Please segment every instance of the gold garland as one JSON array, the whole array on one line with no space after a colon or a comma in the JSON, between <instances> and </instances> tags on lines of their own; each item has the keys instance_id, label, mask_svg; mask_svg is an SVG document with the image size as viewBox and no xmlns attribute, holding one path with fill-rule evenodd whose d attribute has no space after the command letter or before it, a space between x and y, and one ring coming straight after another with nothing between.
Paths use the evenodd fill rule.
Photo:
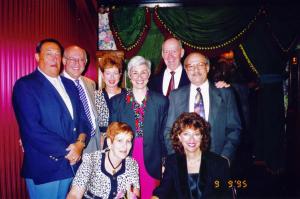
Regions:
<instances>
[{"instance_id":1,"label":"gold garland","mask_svg":"<svg viewBox=\"0 0 300 199\"><path fill-rule=\"evenodd\" d=\"M129 47L125 47L123 43L121 38L120 38L119 34L115 29L114 27L114 29L115 35L118 41L118 42L122 48L123 49L127 51L129 51L133 49L141 42L141 38L143 37L139 36L135 43ZM143 35L146 30L150 28L148 27L147 23L145 23L145 25L140 33L140 35ZM149 9L148 7L144 8L146 9L146 18L149 13ZM147 22L147 19L146 20Z\"/></svg>"},{"instance_id":2,"label":"gold garland","mask_svg":"<svg viewBox=\"0 0 300 199\"><path fill-rule=\"evenodd\" d=\"M242 44L239 44L239 48L241 49L242 53L245 58L247 62L250 67L250 68L259 78L260 74L259 73L251 61L246 52Z\"/></svg>"},{"instance_id":3,"label":"gold garland","mask_svg":"<svg viewBox=\"0 0 300 199\"><path fill-rule=\"evenodd\" d=\"M246 31L250 29L250 28L257 19L259 15L260 15L263 13L263 9L261 7L256 15L242 31L232 38L227 41L224 42L224 43L213 46L196 46L180 39L182 42L184 44L192 48L199 50L213 50L217 49L222 48L232 43L238 39L243 35L247 32ZM157 10L158 6L156 6L155 9L155 14L160 22L168 31L168 32L172 34L172 36L178 39L179 39L167 26L162 20L159 16Z\"/></svg>"}]
</instances>

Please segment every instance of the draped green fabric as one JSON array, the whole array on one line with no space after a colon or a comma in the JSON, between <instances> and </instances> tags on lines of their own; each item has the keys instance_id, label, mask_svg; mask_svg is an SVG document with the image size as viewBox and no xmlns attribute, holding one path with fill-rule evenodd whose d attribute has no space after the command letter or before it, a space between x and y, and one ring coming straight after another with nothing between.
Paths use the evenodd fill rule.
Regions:
<instances>
[{"instance_id":1,"label":"draped green fabric","mask_svg":"<svg viewBox=\"0 0 300 199\"><path fill-rule=\"evenodd\" d=\"M112 11L113 17L113 25L115 29L120 37L124 46L128 47L134 44L138 39L142 30L145 25L146 21L145 14L145 8L127 7L119 7Z\"/></svg>"},{"instance_id":2,"label":"draped green fabric","mask_svg":"<svg viewBox=\"0 0 300 199\"><path fill-rule=\"evenodd\" d=\"M152 72L154 72L155 68L158 66L161 59L161 44L163 43L164 39L163 35L162 35L157 27L153 21L151 23L151 28L147 37L139 53L138 54L145 57L151 61L152 65Z\"/></svg>"},{"instance_id":3,"label":"draped green fabric","mask_svg":"<svg viewBox=\"0 0 300 199\"><path fill-rule=\"evenodd\" d=\"M191 7L184 8L180 7L172 8L158 8L158 14L160 18L163 22L170 30L173 33L181 39L187 42L197 46L211 46L215 44L219 44L229 40L245 29L250 22L256 15L259 9L257 7L249 6L246 7L244 6L239 7L227 6L218 7L214 6L203 6L205 7L189 8Z\"/></svg>"}]
</instances>

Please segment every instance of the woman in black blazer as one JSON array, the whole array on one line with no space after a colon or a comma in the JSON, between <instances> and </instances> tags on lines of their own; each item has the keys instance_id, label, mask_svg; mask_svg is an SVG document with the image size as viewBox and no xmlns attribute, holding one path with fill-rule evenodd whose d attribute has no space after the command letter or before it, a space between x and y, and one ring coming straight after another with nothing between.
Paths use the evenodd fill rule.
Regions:
<instances>
[{"instance_id":1,"label":"woman in black blazer","mask_svg":"<svg viewBox=\"0 0 300 199\"><path fill-rule=\"evenodd\" d=\"M159 185L159 181L161 178L162 162L163 150L164 152L163 131L168 108L168 101L166 97L161 94L152 91L148 89L147 85L151 71L151 65L150 61L141 56L135 56L128 62L128 74L132 85L132 89L127 89L126 92L120 94L113 97L111 101L112 108L111 111L111 121L120 121L129 124L134 131L135 135L134 139L134 143L132 151L132 156L139 164L141 192L141 199L147 199L151 198L153 190Z\"/></svg>"},{"instance_id":2,"label":"woman in black blazer","mask_svg":"<svg viewBox=\"0 0 300 199\"><path fill-rule=\"evenodd\" d=\"M166 198L179 199L228 198L230 198L231 194L230 190L225 186L229 178L229 166L227 160L218 155L208 151L209 139L209 124L196 113L182 113L177 119L172 127L171 138L174 149L176 153L168 156L166 160L165 171L160 186L155 189L153 193L153 199L158 198L162 199Z\"/></svg>"}]
</instances>

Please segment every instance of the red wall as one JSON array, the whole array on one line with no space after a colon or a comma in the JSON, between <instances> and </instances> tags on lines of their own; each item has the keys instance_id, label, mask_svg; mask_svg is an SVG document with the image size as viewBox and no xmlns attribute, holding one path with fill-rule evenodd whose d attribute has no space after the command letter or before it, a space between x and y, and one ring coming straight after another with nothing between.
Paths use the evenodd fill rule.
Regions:
<instances>
[{"instance_id":1,"label":"red wall","mask_svg":"<svg viewBox=\"0 0 300 199\"><path fill-rule=\"evenodd\" d=\"M72 44L76 44L86 49L91 57L91 63L86 75L96 80L95 54L97 45L97 25L96 0L1 0L0 3L0 88L1 93L0 108L0 198L7 199L18 199L27 198L24 181L20 176L20 169L23 155L18 142L19 139L18 128L14 115L11 102L12 87L17 79L35 70L36 66L34 59L34 52L36 43L40 40L49 37L56 38L65 46Z\"/></svg>"}]
</instances>

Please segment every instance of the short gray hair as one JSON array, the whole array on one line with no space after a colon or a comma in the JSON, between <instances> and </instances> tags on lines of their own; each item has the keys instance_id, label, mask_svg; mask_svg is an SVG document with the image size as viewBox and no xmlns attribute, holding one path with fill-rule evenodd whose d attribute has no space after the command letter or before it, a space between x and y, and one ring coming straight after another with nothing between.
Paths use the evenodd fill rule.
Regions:
<instances>
[{"instance_id":1,"label":"short gray hair","mask_svg":"<svg viewBox=\"0 0 300 199\"><path fill-rule=\"evenodd\" d=\"M131 58L128 64L128 67L127 68L129 73L131 69L135 66L146 65L149 71L149 74L151 74L151 64L150 60L143 58L145 57L139 56L133 56L135 57Z\"/></svg>"}]
</instances>

